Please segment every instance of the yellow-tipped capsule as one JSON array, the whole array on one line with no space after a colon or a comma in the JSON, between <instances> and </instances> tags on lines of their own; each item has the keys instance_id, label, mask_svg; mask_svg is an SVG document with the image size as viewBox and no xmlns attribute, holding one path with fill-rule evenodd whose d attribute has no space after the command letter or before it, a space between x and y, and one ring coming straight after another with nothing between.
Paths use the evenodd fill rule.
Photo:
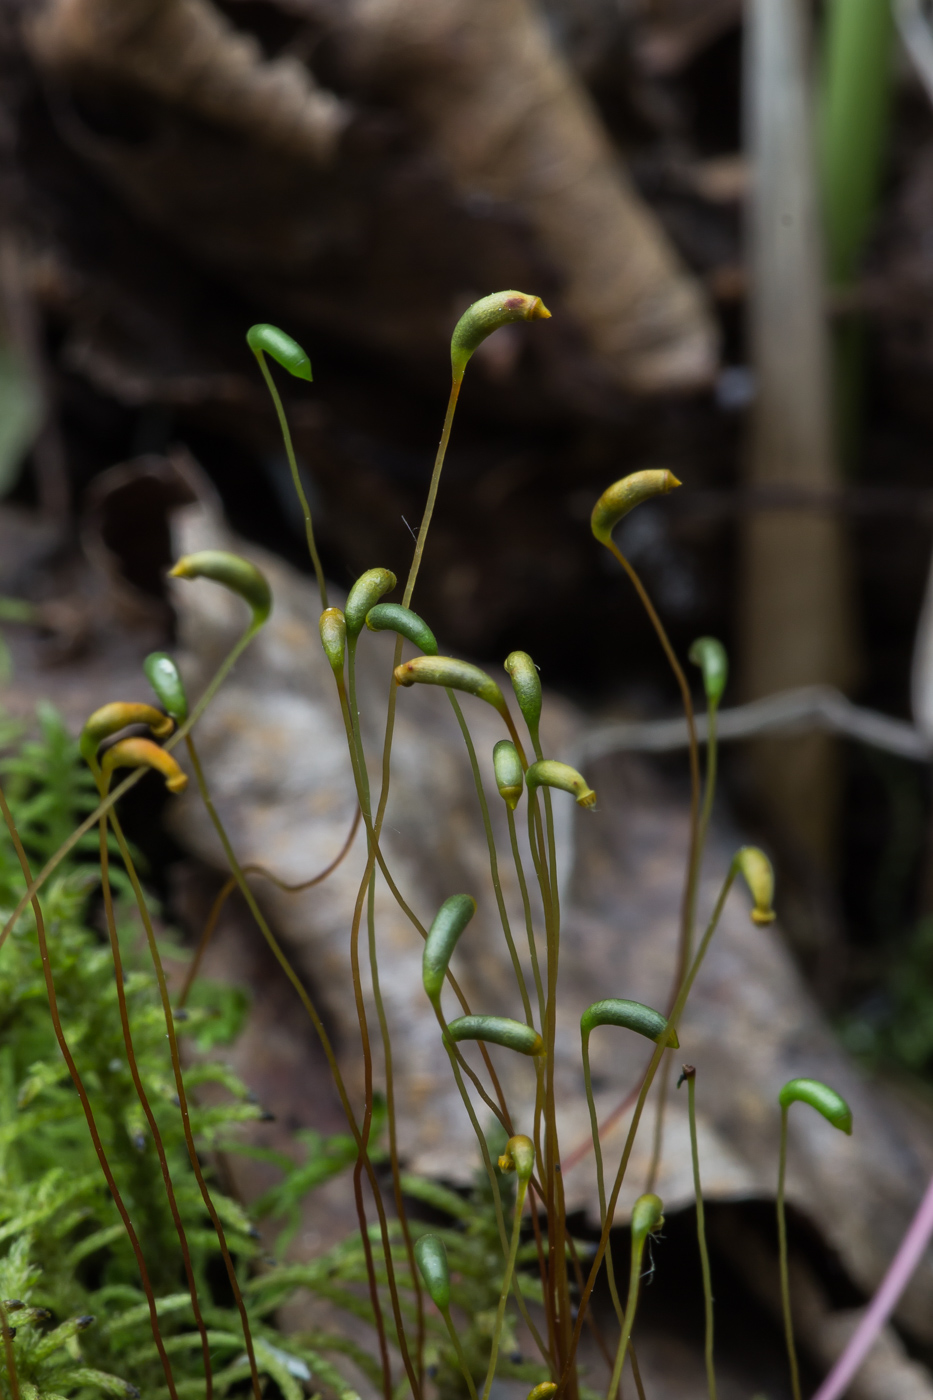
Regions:
<instances>
[{"instance_id":1,"label":"yellow-tipped capsule","mask_svg":"<svg viewBox=\"0 0 933 1400\"><path fill-rule=\"evenodd\" d=\"M551 1397L556 1393L558 1386L556 1382L548 1381L537 1384L528 1394L527 1400L551 1400Z\"/></svg>"},{"instance_id":2,"label":"yellow-tipped capsule","mask_svg":"<svg viewBox=\"0 0 933 1400\"><path fill-rule=\"evenodd\" d=\"M770 860L758 847L747 846L740 849L734 858L733 864L737 871L743 875L753 899L751 918L756 925L766 925L772 923L776 916L773 909L774 877Z\"/></svg>"},{"instance_id":3,"label":"yellow-tipped capsule","mask_svg":"<svg viewBox=\"0 0 933 1400\"><path fill-rule=\"evenodd\" d=\"M112 702L101 707L88 718L81 733L79 744L80 753L87 763L93 763L99 747L103 740L131 725L140 724L148 726L159 739L165 739L173 732L174 720L149 704L132 702Z\"/></svg>"},{"instance_id":4,"label":"yellow-tipped capsule","mask_svg":"<svg viewBox=\"0 0 933 1400\"><path fill-rule=\"evenodd\" d=\"M118 742L103 755L101 767L103 783L107 786L115 769L150 767L161 773L165 777L167 789L175 794L185 791L188 779L173 756L152 741L144 738L130 738Z\"/></svg>"},{"instance_id":5,"label":"yellow-tipped capsule","mask_svg":"<svg viewBox=\"0 0 933 1400\"><path fill-rule=\"evenodd\" d=\"M186 579L207 578L220 584L241 597L253 612L252 628L257 631L268 618L272 607L272 594L267 580L258 568L246 559L225 551L207 550L182 557L170 571L169 576Z\"/></svg>"},{"instance_id":6,"label":"yellow-tipped capsule","mask_svg":"<svg viewBox=\"0 0 933 1400\"><path fill-rule=\"evenodd\" d=\"M541 760L531 765L526 772L525 777L530 797L539 786L554 787L572 794L579 805L584 808L591 808L596 802L596 793L588 785L580 773L568 765L556 760Z\"/></svg>"},{"instance_id":7,"label":"yellow-tipped capsule","mask_svg":"<svg viewBox=\"0 0 933 1400\"><path fill-rule=\"evenodd\" d=\"M395 588L397 580L393 572L384 568L373 568L362 574L350 590L345 607L347 633L352 638L358 637L363 628L367 613L375 606L384 595Z\"/></svg>"},{"instance_id":8,"label":"yellow-tipped capsule","mask_svg":"<svg viewBox=\"0 0 933 1400\"><path fill-rule=\"evenodd\" d=\"M651 498L668 493L682 484L668 469L650 469L631 474L610 486L601 496L594 507L591 517L591 530L596 539L604 544L608 544L615 527L621 519L637 506Z\"/></svg>"},{"instance_id":9,"label":"yellow-tipped capsule","mask_svg":"<svg viewBox=\"0 0 933 1400\"><path fill-rule=\"evenodd\" d=\"M535 1150L532 1142L526 1135L516 1135L508 1140L504 1153L498 1158L498 1167L504 1172L515 1171L521 1181L528 1182L533 1174L535 1158Z\"/></svg>"},{"instance_id":10,"label":"yellow-tipped capsule","mask_svg":"<svg viewBox=\"0 0 933 1400\"><path fill-rule=\"evenodd\" d=\"M504 668L511 678L516 699L534 744L537 745L539 727L542 705L542 691L538 670L529 654L522 651L514 651L505 659Z\"/></svg>"},{"instance_id":11,"label":"yellow-tipped capsule","mask_svg":"<svg viewBox=\"0 0 933 1400\"><path fill-rule=\"evenodd\" d=\"M493 755L494 771L499 794L513 812L522 796L524 785L524 773L520 758L512 740L501 740L494 745Z\"/></svg>"},{"instance_id":12,"label":"yellow-tipped capsule","mask_svg":"<svg viewBox=\"0 0 933 1400\"><path fill-rule=\"evenodd\" d=\"M478 667L470 663L453 658L438 656L421 656L412 659L395 668L394 675L398 685L407 687L419 683L442 686L466 692L491 704L503 716L509 716L503 693L496 682Z\"/></svg>"},{"instance_id":13,"label":"yellow-tipped capsule","mask_svg":"<svg viewBox=\"0 0 933 1400\"><path fill-rule=\"evenodd\" d=\"M496 330L508 323L550 318L551 314L539 297L512 290L487 295L470 306L457 323L451 341L451 357L452 373L455 380L461 379L469 360L481 342Z\"/></svg>"},{"instance_id":14,"label":"yellow-tipped capsule","mask_svg":"<svg viewBox=\"0 0 933 1400\"><path fill-rule=\"evenodd\" d=\"M320 636L323 648L335 675L342 677L344 669L346 649L347 629L344 613L339 608L331 607L322 612L319 621Z\"/></svg>"}]
</instances>

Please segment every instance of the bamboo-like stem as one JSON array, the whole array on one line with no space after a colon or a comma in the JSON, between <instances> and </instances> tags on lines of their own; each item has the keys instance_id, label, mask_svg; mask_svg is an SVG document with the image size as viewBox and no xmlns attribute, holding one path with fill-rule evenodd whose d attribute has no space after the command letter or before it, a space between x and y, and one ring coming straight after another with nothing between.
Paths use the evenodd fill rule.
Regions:
<instances>
[{"instance_id":1,"label":"bamboo-like stem","mask_svg":"<svg viewBox=\"0 0 933 1400\"><path fill-rule=\"evenodd\" d=\"M337 856L318 874L305 881L290 884L280 879L262 865L252 864L242 867L244 876L257 875L267 880L285 893L299 893L325 881L341 863L351 849L362 815L361 808L356 805L350 831ZM231 875L224 884L215 899L208 916L194 956L187 972L177 1004L180 1009L184 1007L227 900L238 885L237 876Z\"/></svg>"},{"instance_id":2,"label":"bamboo-like stem","mask_svg":"<svg viewBox=\"0 0 933 1400\"><path fill-rule=\"evenodd\" d=\"M778 1182L776 1204L779 1250L780 1283L785 1336L791 1380L793 1400L801 1400L800 1382L791 1308L785 1210L785 1186L787 1142L788 1106L782 1106Z\"/></svg>"},{"instance_id":3,"label":"bamboo-like stem","mask_svg":"<svg viewBox=\"0 0 933 1400\"><path fill-rule=\"evenodd\" d=\"M705 1215L700 1172L695 1103L695 1090L696 1070L685 1065L684 1070L688 1091L688 1110L697 1222L697 1232L703 1282L705 1313L705 1339L704 1352L709 1400L717 1400L714 1360L714 1305L709 1258L705 1227Z\"/></svg>"},{"instance_id":4,"label":"bamboo-like stem","mask_svg":"<svg viewBox=\"0 0 933 1400\"><path fill-rule=\"evenodd\" d=\"M320 592L322 608L326 610L328 606L327 587L315 540L311 511L302 483L284 407L262 350L256 348L255 354L275 407L282 435L294 487L304 515L306 538Z\"/></svg>"},{"instance_id":5,"label":"bamboo-like stem","mask_svg":"<svg viewBox=\"0 0 933 1400\"><path fill-rule=\"evenodd\" d=\"M515 1206L511 1238L491 1342L490 1355L482 1400L489 1400L490 1391L495 1375L499 1347L507 1302L510 1294L512 1279L521 1233L521 1222L528 1182L526 1178L520 1177L517 1184Z\"/></svg>"},{"instance_id":6,"label":"bamboo-like stem","mask_svg":"<svg viewBox=\"0 0 933 1400\"><path fill-rule=\"evenodd\" d=\"M33 894L30 899L36 921L37 937L54 1033L70 1076L80 1100L96 1155L131 1245L147 1304L151 1329L171 1400L179 1400L170 1362L161 1334L154 1294L140 1243L106 1156L86 1089L66 1040L61 1022L51 965L43 913L37 895ZM11 837L27 885L32 885L33 879L28 860L3 791L0 786L0 810Z\"/></svg>"},{"instance_id":7,"label":"bamboo-like stem","mask_svg":"<svg viewBox=\"0 0 933 1400\"><path fill-rule=\"evenodd\" d=\"M145 897L120 823L114 810L108 816L124 866L131 883L145 931L150 954L155 972L164 1016L172 1066L182 1125L189 1158L205 1208L211 1220L240 1319L250 1370L255 1400L263 1400L249 1320L223 1226L211 1196L201 1168L190 1122L186 1089L182 1072L170 996L154 930Z\"/></svg>"},{"instance_id":8,"label":"bamboo-like stem","mask_svg":"<svg viewBox=\"0 0 933 1400\"><path fill-rule=\"evenodd\" d=\"M132 1037L126 995L122 959L114 912L110 878L106 819L101 819L99 836L101 881L106 923L111 949L120 1020L127 1060L136 1093L146 1118L157 1154L166 1195L178 1239L195 1322L200 1336L205 1377L205 1398L211 1400L213 1393L213 1378L207 1329L202 1315L188 1241L181 1218L160 1130L140 1075Z\"/></svg>"}]
</instances>

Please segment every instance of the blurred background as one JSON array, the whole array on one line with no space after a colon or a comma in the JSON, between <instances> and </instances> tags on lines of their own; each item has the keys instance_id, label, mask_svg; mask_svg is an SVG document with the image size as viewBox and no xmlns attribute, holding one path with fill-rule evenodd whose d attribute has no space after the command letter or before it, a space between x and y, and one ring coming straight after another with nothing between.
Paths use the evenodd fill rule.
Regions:
<instances>
[{"instance_id":1,"label":"blurred background","mask_svg":"<svg viewBox=\"0 0 933 1400\"><path fill-rule=\"evenodd\" d=\"M164 586L171 514L206 478L234 531L308 573L304 538L273 411L243 337L253 321L278 323L309 350L315 383L282 385L328 576L343 589L375 563L406 572L447 397L449 331L471 300L504 286L542 295L554 319L498 331L470 364L419 589L443 648L495 666L516 645L534 655L545 683L598 720L653 721L678 714L678 698L653 634L622 575L592 543L591 504L612 480L643 467L669 467L684 488L626 520L618 543L642 574L680 654L703 633L722 639L733 663L726 708L793 692L772 729L744 710L721 761L730 818L776 854L787 945L827 1018L863 1065L925 1097L933 1087L933 607L924 609L933 537L933 31L921 0L308 0L0 0L0 583L7 712L27 716L49 696L76 726L148 648L172 643L174 619ZM163 892L182 852L159 826L159 795L143 784L132 821ZM685 783L682 750L651 760L672 784Z\"/></svg>"}]
</instances>

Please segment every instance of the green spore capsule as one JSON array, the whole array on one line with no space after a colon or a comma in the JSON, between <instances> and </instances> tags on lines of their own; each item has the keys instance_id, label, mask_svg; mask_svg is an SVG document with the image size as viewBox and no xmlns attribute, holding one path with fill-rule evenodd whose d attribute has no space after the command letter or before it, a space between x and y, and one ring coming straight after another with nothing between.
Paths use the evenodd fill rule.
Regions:
<instances>
[{"instance_id":1,"label":"green spore capsule","mask_svg":"<svg viewBox=\"0 0 933 1400\"><path fill-rule=\"evenodd\" d=\"M510 809L514 811L522 795L524 787L524 774L520 758L512 740L501 740L494 745L493 758L495 779L499 793Z\"/></svg>"},{"instance_id":2,"label":"green spore capsule","mask_svg":"<svg viewBox=\"0 0 933 1400\"><path fill-rule=\"evenodd\" d=\"M453 658L438 656L424 656L414 658L395 668L394 674L398 685L407 687L417 683L436 685L450 688L474 695L490 704L505 717L508 712L503 694L496 682L478 667L470 663Z\"/></svg>"},{"instance_id":3,"label":"green spore capsule","mask_svg":"<svg viewBox=\"0 0 933 1400\"><path fill-rule=\"evenodd\" d=\"M205 578L218 583L240 596L253 612L252 629L257 630L265 623L272 609L272 593L266 578L256 566L244 558L225 551L207 550L185 556L176 563L169 573L169 577L188 579Z\"/></svg>"},{"instance_id":4,"label":"green spore capsule","mask_svg":"<svg viewBox=\"0 0 933 1400\"><path fill-rule=\"evenodd\" d=\"M660 1042L668 1028L667 1019L659 1012L643 1004L634 1001L619 999L606 999L593 1003L581 1016L581 1032L587 1037L597 1026L613 1026L633 1031L655 1042ZM679 1048L679 1040L675 1030L667 1042L669 1048Z\"/></svg>"},{"instance_id":5,"label":"green spore capsule","mask_svg":"<svg viewBox=\"0 0 933 1400\"><path fill-rule=\"evenodd\" d=\"M646 1193L637 1199L632 1209L631 1227L633 1246L642 1244L649 1234L657 1232L664 1225L663 1203L659 1197L652 1193Z\"/></svg>"},{"instance_id":6,"label":"green spore capsule","mask_svg":"<svg viewBox=\"0 0 933 1400\"><path fill-rule=\"evenodd\" d=\"M395 574L390 570L382 568L373 568L362 574L351 589L344 609L348 636L355 639L361 633L368 612L377 604L384 594L395 588L397 581Z\"/></svg>"},{"instance_id":7,"label":"green spore capsule","mask_svg":"<svg viewBox=\"0 0 933 1400\"><path fill-rule=\"evenodd\" d=\"M450 897L443 903L433 921L423 948L422 972L424 989L432 1004L437 1005L453 951L460 937L475 913L477 903L470 895L458 894Z\"/></svg>"},{"instance_id":8,"label":"green spore capsule","mask_svg":"<svg viewBox=\"0 0 933 1400\"><path fill-rule=\"evenodd\" d=\"M484 1015L463 1016L449 1023L447 1030L450 1039L455 1042L475 1040L496 1044L530 1056L542 1054L545 1046L542 1038L532 1027L504 1017Z\"/></svg>"},{"instance_id":9,"label":"green spore capsule","mask_svg":"<svg viewBox=\"0 0 933 1400\"><path fill-rule=\"evenodd\" d=\"M156 696L168 714L178 724L182 724L188 718L188 703L185 689L176 661L166 652L155 652L148 655L143 662L143 670Z\"/></svg>"},{"instance_id":10,"label":"green spore capsule","mask_svg":"<svg viewBox=\"0 0 933 1400\"><path fill-rule=\"evenodd\" d=\"M551 1397L557 1392L558 1387L556 1382L548 1381L537 1384L528 1394L527 1400L551 1400Z\"/></svg>"},{"instance_id":11,"label":"green spore capsule","mask_svg":"<svg viewBox=\"0 0 933 1400\"><path fill-rule=\"evenodd\" d=\"M312 368L308 355L296 341L280 329L268 323L259 323L249 329L246 339L257 358L265 352L293 376L312 383Z\"/></svg>"},{"instance_id":12,"label":"green spore capsule","mask_svg":"<svg viewBox=\"0 0 933 1400\"><path fill-rule=\"evenodd\" d=\"M487 295L470 306L457 323L451 341L451 362L453 378L457 380L462 378L467 364L480 343L496 330L509 323L551 318L551 314L539 297L512 290Z\"/></svg>"},{"instance_id":13,"label":"green spore capsule","mask_svg":"<svg viewBox=\"0 0 933 1400\"><path fill-rule=\"evenodd\" d=\"M524 1135L516 1135L508 1140L504 1152L498 1159L498 1167L504 1172L516 1172L519 1180L527 1183L533 1174L535 1158L535 1150L531 1139Z\"/></svg>"},{"instance_id":14,"label":"green spore capsule","mask_svg":"<svg viewBox=\"0 0 933 1400\"><path fill-rule=\"evenodd\" d=\"M93 764L100 744L108 737L131 725L138 724L147 725L159 739L165 739L171 734L174 727L174 720L148 704L135 702L111 702L94 711L84 725L79 742L80 753L86 762Z\"/></svg>"},{"instance_id":15,"label":"green spore capsule","mask_svg":"<svg viewBox=\"0 0 933 1400\"><path fill-rule=\"evenodd\" d=\"M323 648L335 675L342 678L345 662L347 630L345 616L341 609L333 607L323 611L319 620L319 630Z\"/></svg>"},{"instance_id":16,"label":"green spore capsule","mask_svg":"<svg viewBox=\"0 0 933 1400\"><path fill-rule=\"evenodd\" d=\"M786 1111L794 1101L806 1103L817 1111L834 1127L847 1135L851 1135L853 1126L852 1112L845 1100L835 1091L820 1081L805 1078L791 1079L780 1092L779 1101L781 1108Z\"/></svg>"},{"instance_id":17,"label":"green spore capsule","mask_svg":"<svg viewBox=\"0 0 933 1400\"><path fill-rule=\"evenodd\" d=\"M379 603L366 614L366 627L375 632L386 630L393 631L416 645L427 656L438 656L438 647L434 634L424 621L412 610L396 603Z\"/></svg>"},{"instance_id":18,"label":"green spore capsule","mask_svg":"<svg viewBox=\"0 0 933 1400\"><path fill-rule=\"evenodd\" d=\"M424 1234L414 1244L415 1259L429 1295L434 1303L443 1314L449 1309L451 1292L449 1265L445 1243L437 1234Z\"/></svg>"},{"instance_id":19,"label":"green spore capsule","mask_svg":"<svg viewBox=\"0 0 933 1400\"><path fill-rule=\"evenodd\" d=\"M701 669L707 701L710 709L718 707L726 686L728 677L728 659L724 646L713 637L701 637L694 641L688 653L689 660Z\"/></svg>"},{"instance_id":20,"label":"green spore capsule","mask_svg":"<svg viewBox=\"0 0 933 1400\"><path fill-rule=\"evenodd\" d=\"M733 860L734 868L743 875L753 899L753 907L749 916L755 924L761 926L772 923L776 916L773 908L774 882L773 870L769 859L758 847L746 846L739 850Z\"/></svg>"},{"instance_id":21,"label":"green spore capsule","mask_svg":"<svg viewBox=\"0 0 933 1400\"><path fill-rule=\"evenodd\" d=\"M537 668L529 654L523 651L512 651L504 662L504 668L510 677L517 702L536 749L538 742L538 733L542 707L542 692L540 678Z\"/></svg>"},{"instance_id":22,"label":"green spore capsule","mask_svg":"<svg viewBox=\"0 0 933 1400\"><path fill-rule=\"evenodd\" d=\"M554 787L572 794L579 805L584 808L591 808L597 800L595 791L590 788L581 774L568 765L556 760L541 760L528 767L525 777L530 797L539 786Z\"/></svg>"},{"instance_id":23,"label":"green spore capsule","mask_svg":"<svg viewBox=\"0 0 933 1400\"><path fill-rule=\"evenodd\" d=\"M634 473L616 482L605 491L594 506L591 517L591 530L596 539L603 544L608 544L615 526L633 509L647 500L667 493L682 484L668 469L652 469Z\"/></svg>"}]
</instances>

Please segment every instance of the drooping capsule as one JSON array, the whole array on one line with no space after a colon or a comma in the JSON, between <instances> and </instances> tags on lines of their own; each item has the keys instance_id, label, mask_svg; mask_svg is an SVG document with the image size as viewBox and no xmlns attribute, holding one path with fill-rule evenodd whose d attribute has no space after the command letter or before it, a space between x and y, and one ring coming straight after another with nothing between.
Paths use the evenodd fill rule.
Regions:
<instances>
[{"instance_id":1,"label":"drooping capsule","mask_svg":"<svg viewBox=\"0 0 933 1400\"><path fill-rule=\"evenodd\" d=\"M668 469L650 469L634 473L616 482L602 494L593 509L591 517L591 530L596 539L603 544L608 544L615 526L633 509L647 500L667 493L682 484Z\"/></svg>"},{"instance_id":2,"label":"drooping capsule","mask_svg":"<svg viewBox=\"0 0 933 1400\"><path fill-rule=\"evenodd\" d=\"M450 1273L446 1247L443 1240L437 1234L424 1234L416 1241L414 1247L415 1258L429 1295L434 1303L443 1314L449 1309L451 1292Z\"/></svg>"},{"instance_id":3,"label":"drooping capsule","mask_svg":"<svg viewBox=\"0 0 933 1400\"><path fill-rule=\"evenodd\" d=\"M394 675L399 685L407 687L417 683L441 686L469 693L489 703L504 717L509 713L501 690L494 680L475 665L455 658L436 656L420 656L405 662L395 668Z\"/></svg>"},{"instance_id":4,"label":"drooping capsule","mask_svg":"<svg viewBox=\"0 0 933 1400\"><path fill-rule=\"evenodd\" d=\"M713 637L701 637L694 641L688 653L689 661L701 668L707 702L711 710L719 706L728 678L728 659L724 646Z\"/></svg>"},{"instance_id":5,"label":"drooping capsule","mask_svg":"<svg viewBox=\"0 0 933 1400\"><path fill-rule=\"evenodd\" d=\"M453 379L462 379L468 361L483 340L500 327L513 322L550 318L551 314L538 297L511 290L488 295L472 304L461 317L454 330L451 342L451 362Z\"/></svg>"},{"instance_id":6,"label":"drooping capsule","mask_svg":"<svg viewBox=\"0 0 933 1400\"><path fill-rule=\"evenodd\" d=\"M510 676L516 699L534 745L537 746L542 704L542 691L539 673L530 655L523 651L512 651L504 662L504 668Z\"/></svg>"},{"instance_id":7,"label":"drooping capsule","mask_svg":"<svg viewBox=\"0 0 933 1400\"><path fill-rule=\"evenodd\" d=\"M323 611L319 620L319 628L322 645L328 660L334 672L338 677L342 677L345 663L347 630L345 618L341 609L333 607Z\"/></svg>"},{"instance_id":8,"label":"drooping capsule","mask_svg":"<svg viewBox=\"0 0 933 1400\"><path fill-rule=\"evenodd\" d=\"M247 341L257 358L264 353L269 355L293 376L312 383L312 369L308 355L294 339L277 327L267 323L260 323L251 327L247 334Z\"/></svg>"},{"instance_id":9,"label":"drooping capsule","mask_svg":"<svg viewBox=\"0 0 933 1400\"><path fill-rule=\"evenodd\" d=\"M527 1055L537 1055L544 1052L543 1038L531 1027L507 1018L489 1015L468 1015L448 1023L447 1031L450 1039L455 1042L475 1040L496 1044Z\"/></svg>"},{"instance_id":10,"label":"drooping capsule","mask_svg":"<svg viewBox=\"0 0 933 1400\"><path fill-rule=\"evenodd\" d=\"M591 808L596 802L596 795L579 772L568 765L556 760L541 760L528 767L525 778L530 798L539 786L554 787L572 794L579 805L584 808Z\"/></svg>"},{"instance_id":11,"label":"drooping capsule","mask_svg":"<svg viewBox=\"0 0 933 1400\"><path fill-rule=\"evenodd\" d=\"M390 570L383 568L372 568L363 573L352 586L344 609L348 636L355 639L362 631L367 614L385 594L395 588L397 582L396 575Z\"/></svg>"},{"instance_id":12,"label":"drooping capsule","mask_svg":"<svg viewBox=\"0 0 933 1400\"><path fill-rule=\"evenodd\" d=\"M178 724L184 723L188 716L188 705L186 692L176 661L166 652L155 652L148 655L143 662L143 670L154 692L168 714Z\"/></svg>"},{"instance_id":13,"label":"drooping capsule","mask_svg":"<svg viewBox=\"0 0 933 1400\"><path fill-rule=\"evenodd\" d=\"M161 773L165 777L167 790L177 794L184 791L189 780L171 753L146 738L128 738L118 742L104 753L101 763L101 772L104 785L108 785L114 771L118 768L134 768L149 767Z\"/></svg>"},{"instance_id":14,"label":"drooping capsule","mask_svg":"<svg viewBox=\"0 0 933 1400\"><path fill-rule=\"evenodd\" d=\"M182 557L169 572L170 577L187 579L206 578L218 583L240 596L249 606L253 615L252 626L255 631L267 620L272 608L272 593L266 578L256 566L244 558L226 551L206 550Z\"/></svg>"},{"instance_id":15,"label":"drooping capsule","mask_svg":"<svg viewBox=\"0 0 933 1400\"><path fill-rule=\"evenodd\" d=\"M477 903L470 895L458 894L450 897L443 903L433 921L423 947L422 973L425 992L434 1005L438 1004L452 954L460 937L475 913Z\"/></svg>"},{"instance_id":16,"label":"drooping capsule","mask_svg":"<svg viewBox=\"0 0 933 1400\"><path fill-rule=\"evenodd\" d=\"M533 1174L535 1158L535 1150L531 1139L525 1135L515 1135L509 1139L503 1152L498 1159L498 1167L505 1172L515 1171L520 1181L528 1182Z\"/></svg>"},{"instance_id":17,"label":"drooping capsule","mask_svg":"<svg viewBox=\"0 0 933 1400\"><path fill-rule=\"evenodd\" d=\"M366 627L373 631L390 630L410 641L426 655L435 657L438 653L438 646L433 633L420 616L410 609L396 603L379 603L366 613Z\"/></svg>"},{"instance_id":18,"label":"drooping capsule","mask_svg":"<svg viewBox=\"0 0 933 1400\"><path fill-rule=\"evenodd\" d=\"M520 758L512 740L501 740L494 745L493 760L495 778L499 794L513 812L522 796L524 786L524 774Z\"/></svg>"},{"instance_id":19,"label":"drooping capsule","mask_svg":"<svg viewBox=\"0 0 933 1400\"><path fill-rule=\"evenodd\" d=\"M804 1078L789 1080L782 1089L779 1096L779 1102L782 1109L787 1110L793 1102L806 1103L817 1111L833 1126L847 1135L851 1135L853 1125L852 1112L846 1101L835 1091L820 1081Z\"/></svg>"},{"instance_id":20,"label":"drooping capsule","mask_svg":"<svg viewBox=\"0 0 933 1400\"><path fill-rule=\"evenodd\" d=\"M147 703L127 702L112 702L99 708L90 715L82 730L79 743L80 753L86 762L93 764L100 744L108 737L131 725L138 724L147 725L159 739L165 739L171 734L174 727L174 720Z\"/></svg>"},{"instance_id":21,"label":"drooping capsule","mask_svg":"<svg viewBox=\"0 0 933 1400\"><path fill-rule=\"evenodd\" d=\"M668 1021L661 1013L639 1002L620 999L605 999L593 1003L581 1016L581 1032L586 1037L598 1026L613 1026L630 1030L655 1042L660 1042L668 1028ZM679 1040L674 1030L667 1041L669 1048L679 1048Z\"/></svg>"},{"instance_id":22,"label":"drooping capsule","mask_svg":"<svg viewBox=\"0 0 933 1400\"><path fill-rule=\"evenodd\" d=\"M772 923L776 916L773 908L774 880L773 870L769 859L758 847L747 846L740 849L734 858L734 866L743 875L753 899L753 906L750 916L755 925L766 925Z\"/></svg>"}]
</instances>

